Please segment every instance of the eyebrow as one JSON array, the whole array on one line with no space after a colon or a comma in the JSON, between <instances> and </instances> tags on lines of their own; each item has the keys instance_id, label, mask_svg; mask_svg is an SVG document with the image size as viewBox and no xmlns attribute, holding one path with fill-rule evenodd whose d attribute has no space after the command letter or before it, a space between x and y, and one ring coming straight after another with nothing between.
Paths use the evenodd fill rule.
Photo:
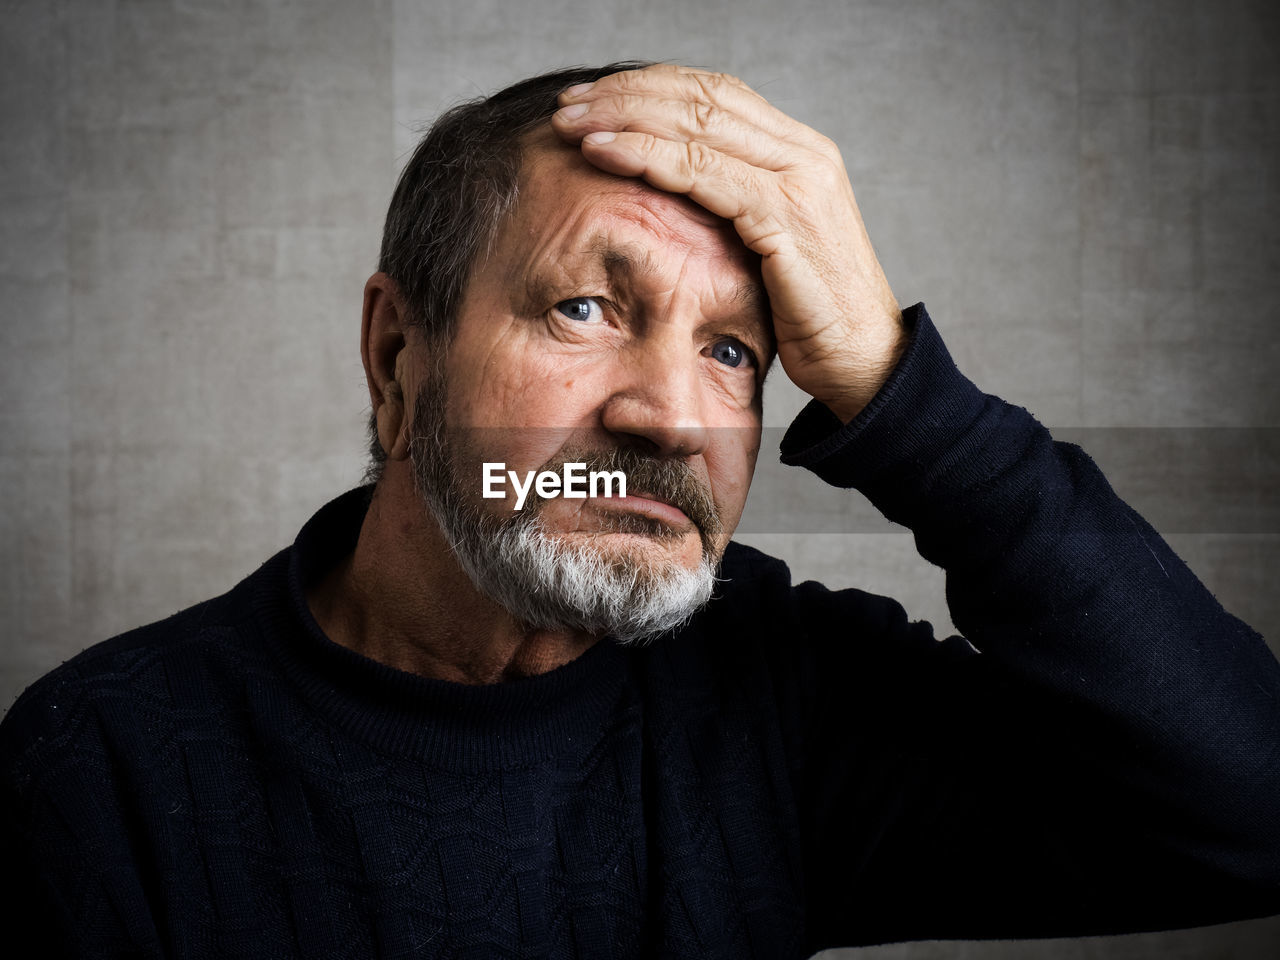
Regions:
<instances>
[{"instance_id":1,"label":"eyebrow","mask_svg":"<svg viewBox=\"0 0 1280 960\"><path fill-rule=\"evenodd\" d=\"M633 278L657 274L660 270L649 250L635 246L615 247L604 234L599 234L592 238L585 249L591 255L590 268L602 268L611 288L618 289ZM728 302L763 319L766 348L772 349L773 336L769 301L761 283L739 283ZM538 303L547 302L554 294L554 284L543 273L535 273L527 278L526 289L532 300Z\"/></svg>"}]
</instances>

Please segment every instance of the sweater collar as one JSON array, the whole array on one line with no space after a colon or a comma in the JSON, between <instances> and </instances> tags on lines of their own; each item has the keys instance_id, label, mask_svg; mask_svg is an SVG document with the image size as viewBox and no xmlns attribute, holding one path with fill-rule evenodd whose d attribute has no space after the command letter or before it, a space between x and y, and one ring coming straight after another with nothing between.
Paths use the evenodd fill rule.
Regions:
<instances>
[{"instance_id":1,"label":"sweater collar","mask_svg":"<svg viewBox=\"0 0 1280 960\"><path fill-rule=\"evenodd\" d=\"M260 593L259 606L267 636L301 694L341 728L387 752L414 757L442 768L504 768L590 748L617 709L628 683L630 652L607 640L601 640L576 659L544 674L490 685L468 685L410 674L373 660L329 640L315 620L306 601L306 588L353 550L372 494L371 486L350 491L323 507L303 528L293 546L279 556L272 585Z\"/></svg>"}]
</instances>

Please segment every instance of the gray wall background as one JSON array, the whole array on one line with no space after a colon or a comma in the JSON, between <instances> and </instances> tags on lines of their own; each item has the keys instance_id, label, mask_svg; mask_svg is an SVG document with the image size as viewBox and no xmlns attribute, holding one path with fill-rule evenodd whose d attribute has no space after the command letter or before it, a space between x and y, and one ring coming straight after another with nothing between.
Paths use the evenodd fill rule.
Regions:
<instances>
[{"instance_id":1,"label":"gray wall background","mask_svg":"<svg viewBox=\"0 0 1280 960\"><path fill-rule=\"evenodd\" d=\"M227 589L287 542L318 505L359 481L367 403L358 351L361 285L375 263L381 219L396 175L422 124L451 102L555 66L639 56L714 66L736 74L841 145L867 223L901 303L926 300L962 369L986 389L1023 405L1096 455L1119 490L1153 520L1223 602L1273 640L1280 634L1280 599L1271 582L1280 554L1278 333L1280 170L1280 7L1267 0L972 0L537 2L378 0L366 3L161 0L9 0L0 26L0 199L0 337L0 565L0 707L40 674L89 644ZM915 614L949 630L940 574L916 557L911 538L858 507L769 467L762 471L741 538L789 559L797 575L894 594ZM1280 922L1270 920L1175 934L1025 945L908 945L847 953L848 957L1271 957L1280 945ZM804 400L779 374L767 399L768 424L782 428Z\"/></svg>"}]
</instances>

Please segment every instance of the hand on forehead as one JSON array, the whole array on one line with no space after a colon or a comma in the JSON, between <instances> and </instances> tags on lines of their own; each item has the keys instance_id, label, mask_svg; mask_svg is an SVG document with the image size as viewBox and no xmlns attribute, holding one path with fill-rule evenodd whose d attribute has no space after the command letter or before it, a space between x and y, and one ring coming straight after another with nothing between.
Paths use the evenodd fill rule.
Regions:
<instances>
[{"instance_id":1,"label":"hand on forehead","mask_svg":"<svg viewBox=\"0 0 1280 960\"><path fill-rule=\"evenodd\" d=\"M637 178L660 190L686 196L710 212L731 222L744 245L761 257L761 276L769 299L779 359L792 381L847 420L860 411L886 379L905 345L900 312L869 241L839 151L831 140L778 110L735 77L665 64L615 74L562 91L550 125L565 142L577 146L587 162L608 173Z\"/></svg>"},{"instance_id":2,"label":"hand on forehead","mask_svg":"<svg viewBox=\"0 0 1280 960\"><path fill-rule=\"evenodd\" d=\"M732 221L750 213L754 201L767 200L772 185L764 174L791 171L806 163L830 163L820 152L831 147L830 141L779 111L735 77L669 64L659 64L644 69L614 74L595 82L571 87L560 95L561 108L552 118L552 128L567 142L580 145L585 158L605 171L640 178L659 189L687 196L716 215Z\"/></svg>"}]
</instances>

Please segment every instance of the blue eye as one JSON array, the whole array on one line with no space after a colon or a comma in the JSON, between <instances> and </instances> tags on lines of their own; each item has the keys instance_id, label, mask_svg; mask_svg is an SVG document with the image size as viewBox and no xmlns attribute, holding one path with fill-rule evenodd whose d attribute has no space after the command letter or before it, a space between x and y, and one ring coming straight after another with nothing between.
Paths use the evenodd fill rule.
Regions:
<instances>
[{"instance_id":1,"label":"blue eye","mask_svg":"<svg viewBox=\"0 0 1280 960\"><path fill-rule=\"evenodd\" d=\"M711 349L711 354L717 361L731 367L736 367L741 364L745 356L745 349L735 341L726 339L717 342Z\"/></svg>"},{"instance_id":2,"label":"blue eye","mask_svg":"<svg viewBox=\"0 0 1280 960\"><path fill-rule=\"evenodd\" d=\"M603 311L597 299L592 297L576 297L555 304L555 309L564 316L577 322L587 323L600 321L603 317Z\"/></svg>"}]
</instances>

